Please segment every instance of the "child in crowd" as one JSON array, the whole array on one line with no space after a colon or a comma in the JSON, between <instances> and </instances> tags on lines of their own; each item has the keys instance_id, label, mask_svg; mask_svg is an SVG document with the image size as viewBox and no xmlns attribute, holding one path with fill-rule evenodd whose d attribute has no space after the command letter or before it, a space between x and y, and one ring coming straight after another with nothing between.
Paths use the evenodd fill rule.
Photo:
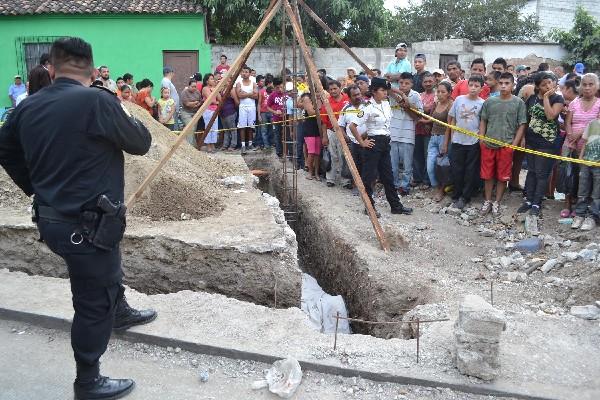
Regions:
<instances>
[{"instance_id":1,"label":"child in crowd","mask_svg":"<svg viewBox=\"0 0 600 400\"><path fill-rule=\"evenodd\" d=\"M485 82L490 89L490 92L489 97L496 97L500 95L500 92L498 86L498 81L501 75L501 72L497 71L492 71L486 75Z\"/></svg>"},{"instance_id":2,"label":"child in crowd","mask_svg":"<svg viewBox=\"0 0 600 400\"><path fill-rule=\"evenodd\" d=\"M393 117L390 124L391 138L391 156L394 185L400 195L405 196L409 194L412 179L413 159L414 154L416 122L419 116L409 109L414 108L422 112L423 108L420 95L416 91L412 90L413 82L413 75L409 72L402 72L399 76L398 84L399 88L392 87L390 94ZM404 169L401 175L399 164L402 163Z\"/></svg>"},{"instance_id":3,"label":"child in crowd","mask_svg":"<svg viewBox=\"0 0 600 400\"><path fill-rule=\"evenodd\" d=\"M271 113L273 125L273 132L276 148L276 153L278 157L283 157L283 149L281 137L282 127L281 121L283 121L286 101L286 95L283 91L283 81L279 78L274 78L273 83L274 87L273 91L269 96L267 102L267 111Z\"/></svg>"},{"instance_id":4,"label":"child in crowd","mask_svg":"<svg viewBox=\"0 0 600 400\"><path fill-rule=\"evenodd\" d=\"M525 140L527 148L544 153L559 155L563 140L560 134L560 129L558 118L563 108L564 100L561 95L556 94L557 86L557 79L554 74L545 72L538 72L534 78L535 94L529 97L526 102L528 114L528 126ZM538 216L540 215L542 201L546 193L549 179L555 163L555 159L528 153L526 153L528 169L525 187L526 200L517 212L522 213L529 211L531 215Z\"/></svg>"},{"instance_id":5,"label":"child in crowd","mask_svg":"<svg viewBox=\"0 0 600 400\"><path fill-rule=\"evenodd\" d=\"M453 207L461 210L470 202L471 198L478 186L479 180L480 152L479 141L477 137L470 136L455 130L448 130L443 149L445 153L451 140L452 150L450 154L453 183ZM452 105L449 114L449 124L474 132L478 131L480 123L480 116L484 101L479 96L483 87L483 78L478 75L472 75L468 82L469 94L458 96Z\"/></svg>"},{"instance_id":6,"label":"child in crowd","mask_svg":"<svg viewBox=\"0 0 600 400\"><path fill-rule=\"evenodd\" d=\"M479 133L484 136L492 138L508 144L518 145L523 137L527 120L526 104L519 98L512 95L514 83L514 76L506 72L501 74L499 80L500 96L488 98L482 107ZM481 154L481 164L480 171L481 177L485 182L485 199L481 209L481 214L486 216L491 210L495 217L500 213L499 204L506 188L506 183L511 181L513 149L485 141L480 144ZM496 200L492 202L492 192L496 183Z\"/></svg>"},{"instance_id":7,"label":"child in crowd","mask_svg":"<svg viewBox=\"0 0 600 400\"><path fill-rule=\"evenodd\" d=\"M572 225L572 229L590 230L594 229L596 225L596 221L600 216L600 167L595 167L584 165L580 165L578 200L576 207L576 216ZM588 124L582 136L583 146L579 159L589 161L600 162L600 120L596 119ZM591 207L587 202L591 196Z\"/></svg>"},{"instance_id":8,"label":"child in crowd","mask_svg":"<svg viewBox=\"0 0 600 400\"><path fill-rule=\"evenodd\" d=\"M159 122L171 130L175 129L174 128L174 124L175 102L170 96L170 89L162 86L161 91L161 97L158 101L159 117Z\"/></svg>"},{"instance_id":9,"label":"child in crowd","mask_svg":"<svg viewBox=\"0 0 600 400\"><path fill-rule=\"evenodd\" d=\"M130 86L126 84L125 84L120 87L120 98L122 102L134 102L132 95L132 91Z\"/></svg>"}]
</instances>

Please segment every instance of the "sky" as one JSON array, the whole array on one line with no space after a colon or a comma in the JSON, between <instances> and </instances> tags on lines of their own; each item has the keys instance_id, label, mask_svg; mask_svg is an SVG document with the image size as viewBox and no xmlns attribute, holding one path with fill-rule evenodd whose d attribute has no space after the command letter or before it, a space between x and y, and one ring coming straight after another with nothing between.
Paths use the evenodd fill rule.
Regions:
<instances>
[{"instance_id":1,"label":"sky","mask_svg":"<svg viewBox=\"0 0 600 400\"><path fill-rule=\"evenodd\" d=\"M396 7L400 6L403 7L408 5L409 4L409 0L384 0L384 4L386 8L393 11Z\"/></svg>"}]
</instances>

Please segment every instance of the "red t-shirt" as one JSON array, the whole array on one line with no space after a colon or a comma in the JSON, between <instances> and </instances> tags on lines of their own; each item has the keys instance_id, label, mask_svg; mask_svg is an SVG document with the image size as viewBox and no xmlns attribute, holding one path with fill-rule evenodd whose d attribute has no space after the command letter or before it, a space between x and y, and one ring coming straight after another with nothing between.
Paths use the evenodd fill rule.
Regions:
<instances>
[{"instance_id":1,"label":"red t-shirt","mask_svg":"<svg viewBox=\"0 0 600 400\"><path fill-rule=\"evenodd\" d=\"M203 84L202 82L196 82L196 86L198 91L202 92Z\"/></svg>"},{"instance_id":2,"label":"red t-shirt","mask_svg":"<svg viewBox=\"0 0 600 400\"><path fill-rule=\"evenodd\" d=\"M457 83L454 88L451 95L452 99L455 100L458 96L463 95L469 95L468 80L466 79ZM479 97L485 100L489 97L490 89L488 85L484 83L484 85L480 94Z\"/></svg>"},{"instance_id":3,"label":"red t-shirt","mask_svg":"<svg viewBox=\"0 0 600 400\"><path fill-rule=\"evenodd\" d=\"M139 91L136 98L136 102L138 105L146 110L152 115L152 108L148 106L146 102L145 103L145 99L151 95L151 93L147 91L143 90L140 91Z\"/></svg>"},{"instance_id":4,"label":"red t-shirt","mask_svg":"<svg viewBox=\"0 0 600 400\"><path fill-rule=\"evenodd\" d=\"M215 71L220 73L222 74L225 70L225 72L229 70L230 68L230 66L226 64L225 65L219 64L215 69Z\"/></svg>"},{"instance_id":5,"label":"red t-shirt","mask_svg":"<svg viewBox=\"0 0 600 400\"><path fill-rule=\"evenodd\" d=\"M339 119L340 112L344 107L350 103L347 94L342 94L339 101L337 101L331 97L328 99L335 116ZM326 125L327 129L331 129L333 128L328 116L329 115L321 115L322 122ZM327 114L326 110L323 105L320 110L320 114Z\"/></svg>"}]
</instances>

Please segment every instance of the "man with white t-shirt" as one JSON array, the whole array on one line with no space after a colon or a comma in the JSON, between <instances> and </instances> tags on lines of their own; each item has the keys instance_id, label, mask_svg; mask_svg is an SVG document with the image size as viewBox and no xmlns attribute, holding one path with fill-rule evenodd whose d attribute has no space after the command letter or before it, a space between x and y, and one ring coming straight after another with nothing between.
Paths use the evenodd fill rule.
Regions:
<instances>
[{"instance_id":1,"label":"man with white t-shirt","mask_svg":"<svg viewBox=\"0 0 600 400\"><path fill-rule=\"evenodd\" d=\"M238 128L240 129L241 141L242 146L241 151L242 155L246 154L246 139L248 139L248 147L252 149L252 130L256 120L256 99L258 99L258 85L250 79L250 73L251 69L247 66L244 66L241 71L242 80L236 83L236 93L239 99L238 124Z\"/></svg>"}]
</instances>

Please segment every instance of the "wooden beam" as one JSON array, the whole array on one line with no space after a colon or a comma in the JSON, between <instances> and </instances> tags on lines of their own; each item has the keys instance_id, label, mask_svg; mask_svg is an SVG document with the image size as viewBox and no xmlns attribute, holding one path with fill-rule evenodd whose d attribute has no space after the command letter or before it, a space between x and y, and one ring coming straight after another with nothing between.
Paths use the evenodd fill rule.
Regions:
<instances>
[{"instance_id":1,"label":"wooden beam","mask_svg":"<svg viewBox=\"0 0 600 400\"><path fill-rule=\"evenodd\" d=\"M225 86L225 80L221 80L213 92L204 102L189 123L185 127L173 145L169 150L162 158L157 165L144 180L134 193L127 200L126 205L129 209L135 201L140 198L144 191L158 174L177 149L189 134L196 133L194 128L204 112L215 99L219 93ZM266 28L268 24L276 14L281 4L281 0L277 0L277 2L273 7L266 15L254 34L244 48L233 64L231 69L236 70L240 68L243 64L243 60L245 60Z\"/></svg>"},{"instance_id":2,"label":"wooden beam","mask_svg":"<svg viewBox=\"0 0 600 400\"><path fill-rule=\"evenodd\" d=\"M246 63L248 59L256 44L256 42L252 47L250 51L246 54L242 61L239 65L239 68L235 71L231 68L225 75L232 78L224 93L225 93L220 102L216 111L210 119L208 124L205 124L205 128L202 134L198 136L197 140L198 146L198 150L200 150L200 143L202 143L218 117L224 105L225 101L229 97L235 83L234 77L237 77L240 73L242 68ZM265 13L264 19L275 5L278 0L271 0L271 1Z\"/></svg>"},{"instance_id":3,"label":"wooden beam","mask_svg":"<svg viewBox=\"0 0 600 400\"><path fill-rule=\"evenodd\" d=\"M321 98L324 106L337 138L340 143L346 160L353 178L356 184L376 234L381 246L384 251L389 251L389 245L375 212L370 199L366 191L362 180L359 174L345 139L345 134L341 129L333 112L327 96L324 95L324 90L318 77L317 70L308 46L305 40L299 23L288 1L289 0L282 0L289 19L290 19L293 30L302 50L307 68L313 77L317 92Z\"/></svg>"}]
</instances>

